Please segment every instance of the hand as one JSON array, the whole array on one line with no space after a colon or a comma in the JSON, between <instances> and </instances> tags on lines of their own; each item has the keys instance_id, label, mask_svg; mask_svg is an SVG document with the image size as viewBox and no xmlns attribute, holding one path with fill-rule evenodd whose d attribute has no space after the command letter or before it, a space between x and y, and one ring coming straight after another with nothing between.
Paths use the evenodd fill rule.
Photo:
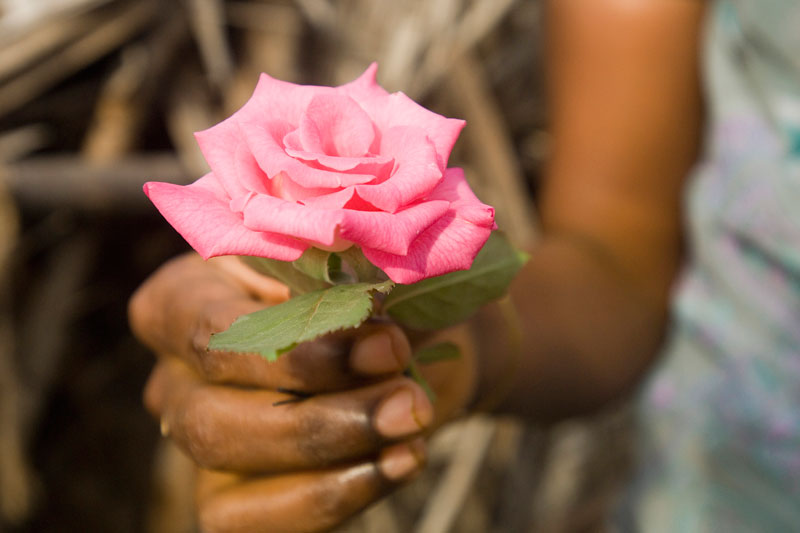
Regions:
<instances>
[{"instance_id":1,"label":"hand","mask_svg":"<svg viewBox=\"0 0 800 533\"><path fill-rule=\"evenodd\" d=\"M458 362L438 363L425 370L439 396L435 410L420 387L402 374L412 356L406 335L394 325L374 323L304 344L272 364L255 355L209 352L205 349L210 333L226 329L237 316L286 299L289 294L282 285L252 272L232 257L204 262L192 254L170 262L150 278L134 296L129 307L133 331L158 354L158 361L145 390L145 405L161 420L162 428L201 468L198 483L198 507L203 531L318 531L329 529L415 475L424 463L425 445L421 437L466 403L471 394L474 375L464 330L447 333L462 344L466 355ZM298 399L286 390L312 395L306 399L280 405L275 402Z\"/></svg>"}]
</instances>

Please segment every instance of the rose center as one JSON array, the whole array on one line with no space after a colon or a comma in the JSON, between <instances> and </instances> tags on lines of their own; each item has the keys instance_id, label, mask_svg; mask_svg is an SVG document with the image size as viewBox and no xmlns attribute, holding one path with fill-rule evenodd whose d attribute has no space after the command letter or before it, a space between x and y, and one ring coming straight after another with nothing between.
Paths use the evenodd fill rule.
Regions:
<instances>
[{"instance_id":1,"label":"rose center","mask_svg":"<svg viewBox=\"0 0 800 533\"><path fill-rule=\"evenodd\" d=\"M294 140L299 142L301 150L339 157L362 157L368 154L375 139L375 130L371 119L361 107L350 97L336 94L324 94L314 96L301 119Z\"/></svg>"}]
</instances>

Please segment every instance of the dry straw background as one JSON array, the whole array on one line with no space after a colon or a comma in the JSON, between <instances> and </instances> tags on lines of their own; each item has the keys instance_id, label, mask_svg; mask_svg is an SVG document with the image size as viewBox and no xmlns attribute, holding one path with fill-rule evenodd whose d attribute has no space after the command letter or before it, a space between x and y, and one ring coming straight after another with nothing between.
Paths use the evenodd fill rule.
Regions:
<instances>
[{"instance_id":1,"label":"dry straw background","mask_svg":"<svg viewBox=\"0 0 800 533\"><path fill-rule=\"evenodd\" d=\"M299 83L338 84L356 77L372 60L380 62L379 81L389 90L401 90L440 113L469 121L450 162L463 166L479 197L497 207L499 225L522 247L535 242L534 197L548 143L542 85L542 3L527 0L0 0L0 531L98 531L168 533L193 531L189 463L157 433L138 401L152 358L132 339L125 325L125 300L138 283L161 262L186 248L143 198L140 185L150 179L187 183L206 169L191 134L229 115L247 99L260 72ZM598 531L628 462L628 415L622 408L588 421L571 421L549 429L525 426L514 420L479 415L458 421L439 433L431 445L430 466L418 480L340 529L344 532L396 533Z\"/></svg>"}]
</instances>

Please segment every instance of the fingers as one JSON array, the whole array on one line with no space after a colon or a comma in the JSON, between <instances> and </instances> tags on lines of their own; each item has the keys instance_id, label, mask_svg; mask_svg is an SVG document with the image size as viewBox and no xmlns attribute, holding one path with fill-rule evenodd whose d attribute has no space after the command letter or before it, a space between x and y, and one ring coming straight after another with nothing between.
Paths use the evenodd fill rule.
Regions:
<instances>
[{"instance_id":1,"label":"fingers","mask_svg":"<svg viewBox=\"0 0 800 533\"><path fill-rule=\"evenodd\" d=\"M260 274L237 257L233 256L222 256L209 259L208 263L214 266L227 274L248 292L264 302L271 304L276 304L285 301L291 296L287 286L273 279Z\"/></svg>"},{"instance_id":2,"label":"fingers","mask_svg":"<svg viewBox=\"0 0 800 533\"><path fill-rule=\"evenodd\" d=\"M145 401L149 409L161 418L163 429L201 466L218 470L250 472L282 472L323 467L372 455L380 446L417 436L432 425L434 418L433 407L422 389L415 382L403 377L396 377L371 385L349 391L317 395L303 401L275 406L275 402L287 399L287 395L264 389L244 389L208 384L199 379L190 369L176 361L166 360L158 364L146 388Z\"/></svg>"},{"instance_id":3,"label":"fingers","mask_svg":"<svg viewBox=\"0 0 800 533\"><path fill-rule=\"evenodd\" d=\"M191 364L207 381L275 389L282 388L312 393L340 390L364 383L366 378L400 373L407 367L411 358L411 349L408 341L401 329L394 325L368 323L356 330L349 330L326 336L311 342L303 343L274 362L268 362L256 354L235 354L227 352L205 350L208 329L197 333L194 355L188 359Z\"/></svg>"},{"instance_id":4,"label":"fingers","mask_svg":"<svg viewBox=\"0 0 800 533\"><path fill-rule=\"evenodd\" d=\"M424 445L421 440L395 445L384 450L376 462L365 462L322 471L295 473L282 476L244 480L232 476L205 471L201 472L198 488L198 501L201 529L206 533L249 533L268 532L272 533L325 531L335 526L387 493L401 482L409 480L420 471L424 462Z\"/></svg>"},{"instance_id":5,"label":"fingers","mask_svg":"<svg viewBox=\"0 0 800 533\"><path fill-rule=\"evenodd\" d=\"M218 269L205 262L198 255L186 254L166 263L135 292L129 304L129 316L132 329L139 339L153 349L156 353L176 355L188 359L194 352L201 335L226 329L237 316L263 308L266 304L254 299L239 285Z\"/></svg>"},{"instance_id":6,"label":"fingers","mask_svg":"<svg viewBox=\"0 0 800 533\"><path fill-rule=\"evenodd\" d=\"M410 361L411 351L407 338L398 327L390 324L369 323L356 330L341 332L300 346L273 364L254 354L234 354L206 349L211 334L226 330L237 317L263 308L267 303L252 296L282 298L272 281L249 270L236 259L204 262L196 255L187 255L167 263L140 288L131 300L130 309L131 325L137 336L162 356L168 356L180 358L208 381L276 389L280 387L307 392L340 390L364 383L364 378L402 372Z\"/></svg>"}]
</instances>

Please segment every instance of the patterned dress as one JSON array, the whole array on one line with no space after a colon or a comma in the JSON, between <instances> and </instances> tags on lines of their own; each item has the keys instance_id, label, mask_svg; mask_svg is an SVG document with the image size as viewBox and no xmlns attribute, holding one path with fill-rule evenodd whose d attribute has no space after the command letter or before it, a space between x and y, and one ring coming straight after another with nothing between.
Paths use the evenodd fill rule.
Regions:
<instances>
[{"instance_id":1,"label":"patterned dress","mask_svg":"<svg viewBox=\"0 0 800 533\"><path fill-rule=\"evenodd\" d=\"M800 0L723 0L711 4L704 49L705 82L710 114L704 156L688 186L686 201L690 257L675 294L673 330L663 357L642 389L638 413L642 434L638 477L630 493L622 530L664 532L800 531Z\"/></svg>"}]
</instances>

